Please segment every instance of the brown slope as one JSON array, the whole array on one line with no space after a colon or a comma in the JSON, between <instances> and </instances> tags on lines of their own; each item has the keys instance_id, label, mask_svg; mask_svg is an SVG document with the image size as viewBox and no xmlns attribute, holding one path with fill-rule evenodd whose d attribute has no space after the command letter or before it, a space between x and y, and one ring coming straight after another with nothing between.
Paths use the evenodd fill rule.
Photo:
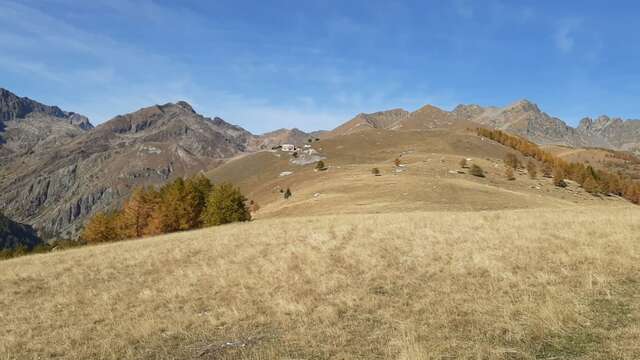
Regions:
<instances>
[{"instance_id":1,"label":"brown slope","mask_svg":"<svg viewBox=\"0 0 640 360\"><path fill-rule=\"evenodd\" d=\"M98 211L115 207L137 185L159 184L175 176L186 176L218 165L225 159L248 150L253 136L243 129L229 124L218 118L210 119L197 114L187 103L152 106L127 115L119 116L76 138L56 148L23 156L0 173L0 203L7 214L13 218L33 225L47 237L73 237L87 217Z\"/></svg>"},{"instance_id":2,"label":"brown slope","mask_svg":"<svg viewBox=\"0 0 640 360\"><path fill-rule=\"evenodd\" d=\"M208 173L214 182L229 181L239 184L245 194L260 205L260 210L255 214L256 218L351 213L371 213L422 210L486 210L540 207L570 207L576 205L614 203L616 199L598 199L586 193L572 182L567 190L554 187L550 179L542 178L532 180L525 174L518 173L516 182L504 178L504 156L514 151L497 143L480 138L465 130L452 128L441 128L429 130L399 131L372 129L342 136L336 136L314 143L313 147L323 158L328 171L314 171L314 163L302 166L293 163L292 155L279 151L266 151L241 157L228 162ZM458 173L461 158L469 158L471 163L480 165L487 173L486 179ZM394 158L400 158L403 165L401 173L396 173L393 163ZM294 195L286 201L279 190L290 188ZM379 168L383 176L373 176L370 171L374 167Z\"/></svg>"},{"instance_id":3,"label":"brown slope","mask_svg":"<svg viewBox=\"0 0 640 360\"><path fill-rule=\"evenodd\" d=\"M293 144L300 147L302 144L307 143L311 140L315 139L314 135L302 131L296 128L290 129L283 129L285 128L265 133L255 137L255 141L253 145L256 149L271 149L272 147L284 144Z\"/></svg>"},{"instance_id":4,"label":"brown slope","mask_svg":"<svg viewBox=\"0 0 640 360\"><path fill-rule=\"evenodd\" d=\"M357 115L352 119L334 129L330 132L322 135L324 137L339 136L353 133L368 129L388 129L393 127L397 123L407 117L409 113L405 110L401 109L393 109L369 114L361 113Z\"/></svg>"}]
</instances>

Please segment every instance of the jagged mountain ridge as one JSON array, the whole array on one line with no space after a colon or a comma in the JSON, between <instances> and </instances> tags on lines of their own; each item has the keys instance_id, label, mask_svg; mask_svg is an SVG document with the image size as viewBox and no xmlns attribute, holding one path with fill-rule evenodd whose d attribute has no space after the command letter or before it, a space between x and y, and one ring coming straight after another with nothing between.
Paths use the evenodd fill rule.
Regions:
<instances>
[{"instance_id":1,"label":"jagged mountain ridge","mask_svg":"<svg viewBox=\"0 0 640 360\"><path fill-rule=\"evenodd\" d=\"M25 154L45 150L50 146L57 146L93 128L88 118L77 113L64 111L56 106L48 106L25 97L19 97L6 89L0 88L0 165L4 165L10 161L9 157L14 156L20 157Z\"/></svg>"},{"instance_id":2,"label":"jagged mountain ridge","mask_svg":"<svg viewBox=\"0 0 640 360\"><path fill-rule=\"evenodd\" d=\"M367 114L360 114L331 131L329 136L337 136L372 128L402 130L418 130L474 124L498 129L519 135L539 144L550 144L580 147L601 147L640 153L640 120L624 120L617 118L612 119L604 115L595 120L584 118L576 128L570 126L560 119L541 111L537 105L527 100L521 100L504 107L484 107L477 105L459 105L452 111L443 110L431 105L427 105L413 112L397 109Z\"/></svg>"}]
</instances>

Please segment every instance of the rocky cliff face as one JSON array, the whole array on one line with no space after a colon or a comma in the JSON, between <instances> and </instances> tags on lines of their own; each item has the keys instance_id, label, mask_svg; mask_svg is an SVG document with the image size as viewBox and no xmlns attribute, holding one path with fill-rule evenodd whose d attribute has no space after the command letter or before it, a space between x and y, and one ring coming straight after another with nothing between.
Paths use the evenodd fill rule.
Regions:
<instances>
[{"instance_id":1,"label":"rocky cliff face","mask_svg":"<svg viewBox=\"0 0 640 360\"><path fill-rule=\"evenodd\" d=\"M226 159L240 153L254 150L256 137L240 127L234 126L219 118L210 119L199 115L185 101L148 107L132 113L116 117L89 131L68 123L54 123L51 118L43 122L58 132L70 132L67 136L41 140L35 145L24 145L24 137L12 139L12 143L21 145L12 147L23 152L6 157L4 165L0 170L0 204L6 214L19 221L33 225L44 238L64 238L76 236L85 219L98 211L114 208L138 185L160 184L175 176L187 176L217 166Z\"/></svg>"}]
</instances>

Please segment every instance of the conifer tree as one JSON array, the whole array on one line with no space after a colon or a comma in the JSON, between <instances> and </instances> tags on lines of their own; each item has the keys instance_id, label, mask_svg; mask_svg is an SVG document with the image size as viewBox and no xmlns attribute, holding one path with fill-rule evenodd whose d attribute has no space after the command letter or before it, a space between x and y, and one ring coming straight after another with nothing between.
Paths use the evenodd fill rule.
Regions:
<instances>
[{"instance_id":1,"label":"conifer tree","mask_svg":"<svg viewBox=\"0 0 640 360\"><path fill-rule=\"evenodd\" d=\"M96 243L116 241L123 238L119 233L117 228L118 214L113 212L111 213L99 213L93 216L86 224L81 235L81 238L88 243Z\"/></svg>"},{"instance_id":2,"label":"conifer tree","mask_svg":"<svg viewBox=\"0 0 640 360\"><path fill-rule=\"evenodd\" d=\"M203 221L205 225L210 226L218 225L240 221L249 221L251 217L250 213L245 204L247 200L241 193L239 189L228 183L224 183L219 185L214 186L207 200L206 207L203 214Z\"/></svg>"}]
</instances>

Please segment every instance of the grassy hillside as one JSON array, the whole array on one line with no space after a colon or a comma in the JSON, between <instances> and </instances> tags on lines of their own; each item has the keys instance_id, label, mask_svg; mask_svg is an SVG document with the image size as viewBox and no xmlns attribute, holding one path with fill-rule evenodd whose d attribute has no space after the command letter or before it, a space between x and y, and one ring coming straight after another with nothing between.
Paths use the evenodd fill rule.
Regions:
<instances>
[{"instance_id":1,"label":"grassy hillside","mask_svg":"<svg viewBox=\"0 0 640 360\"><path fill-rule=\"evenodd\" d=\"M254 215L258 218L289 216L393 212L435 210L464 211L602 205L606 203L621 203L625 201L612 197L594 197L572 183L566 190L553 186L551 179L544 178L530 179L525 172L516 173L516 182L505 179L504 155L516 152L495 142L484 139L464 129L442 129L426 131L392 131L375 129L313 142L313 146L323 157L328 170L315 173L313 164L303 166L290 163L291 155L283 152L265 152L241 157L209 172L214 182L229 181L239 185L247 196L261 204L261 209ZM486 179L470 176L468 169L461 169L459 163L462 158L470 159L469 164L479 164L487 173ZM290 188L294 195L286 201L279 189ZM392 162L398 157L404 166L397 170ZM373 176L370 171L374 167L379 168L383 176ZM284 172L291 172L289 176L279 176Z\"/></svg>"},{"instance_id":2,"label":"grassy hillside","mask_svg":"<svg viewBox=\"0 0 640 360\"><path fill-rule=\"evenodd\" d=\"M476 212L423 212L268 219L158 237L26 257L0 262L0 359L60 358L149 359L163 358L332 359L461 359L640 359L640 287L640 212L634 206Z\"/></svg>"}]
</instances>

